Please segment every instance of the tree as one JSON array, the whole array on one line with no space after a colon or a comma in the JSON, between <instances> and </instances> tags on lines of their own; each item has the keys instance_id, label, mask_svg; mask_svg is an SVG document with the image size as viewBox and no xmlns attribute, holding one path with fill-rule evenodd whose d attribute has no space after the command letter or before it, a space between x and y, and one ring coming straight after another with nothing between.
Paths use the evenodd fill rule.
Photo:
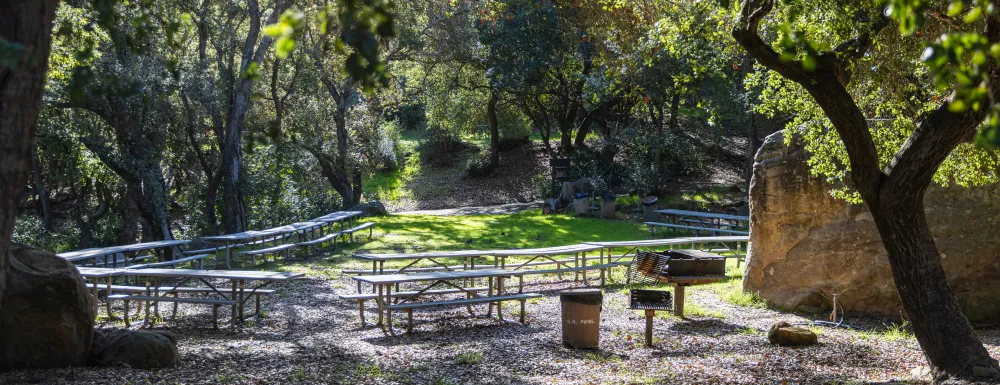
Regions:
<instances>
[{"instance_id":1,"label":"tree","mask_svg":"<svg viewBox=\"0 0 1000 385\"><path fill-rule=\"evenodd\" d=\"M732 35L741 46L762 65L801 86L814 100L839 135L847 154L853 186L872 214L887 252L894 279L904 308L926 357L936 377L972 377L975 372L997 374L997 361L991 358L960 309L954 294L948 285L923 207L923 197L938 168L958 145L973 138L988 112L986 108L958 110L949 106L957 94L920 116L912 132L889 162L883 166L865 111L851 92L852 77L867 67L857 65L878 41L888 22L879 9L872 9L867 4L849 8L850 12L841 12L840 17L850 18L853 36L825 49L817 45L800 45L803 49L797 52L787 43L795 38L806 39L800 34L784 35L781 53L761 37L761 23L774 9L773 0L745 0ZM983 67L990 81L986 86L991 101L1000 97L1000 69L992 60ZM983 32L990 43L1000 42L1000 19L988 14Z\"/></svg>"},{"instance_id":2,"label":"tree","mask_svg":"<svg viewBox=\"0 0 1000 385\"><path fill-rule=\"evenodd\" d=\"M8 267L8 256L19 197L27 181L31 168L32 150L35 137L35 130L44 88L51 42L51 30L58 1L54 0L39 1L8 1L0 4L0 73L0 296L6 287L6 274Z\"/></svg>"}]
</instances>

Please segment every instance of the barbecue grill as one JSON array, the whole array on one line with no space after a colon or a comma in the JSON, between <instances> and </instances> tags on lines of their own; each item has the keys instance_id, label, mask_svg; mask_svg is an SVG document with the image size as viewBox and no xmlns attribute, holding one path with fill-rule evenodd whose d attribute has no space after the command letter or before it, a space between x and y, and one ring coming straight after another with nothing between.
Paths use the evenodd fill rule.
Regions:
<instances>
[{"instance_id":1,"label":"barbecue grill","mask_svg":"<svg viewBox=\"0 0 1000 385\"><path fill-rule=\"evenodd\" d=\"M628 271L629 293L629 309L644 310L646 319L645 346L652 346L652 322L656 311L670 311L673 306L674 314L682 317L684 286L692 284L714 282L724 277L725 267L725 259L714 254L695 250L671 250L661 253L638 251ZM676 293L676 303L672 302L670 291L658 290L638 289L633 286L642 286L655 285L661 283L674 283Z\"/></svg>"}]
</instances>

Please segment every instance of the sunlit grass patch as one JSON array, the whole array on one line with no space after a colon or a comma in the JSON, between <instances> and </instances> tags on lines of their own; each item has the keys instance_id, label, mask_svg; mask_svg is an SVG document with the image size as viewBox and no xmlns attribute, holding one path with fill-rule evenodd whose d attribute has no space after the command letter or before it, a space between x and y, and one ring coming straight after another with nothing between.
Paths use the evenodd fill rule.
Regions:
<instances>
[{"instance_id":1,"label":"sunlit grass patch","mask_svg":"<svg viewBox=\"0 0 1000 385\"><path fill-rule=\"evenodd\" d=\"M472 351L459 354L454 361L458 364L467 365L477 365L483 362L483 356L481 352L476 351Z\"/></svg>"}]
</instances>

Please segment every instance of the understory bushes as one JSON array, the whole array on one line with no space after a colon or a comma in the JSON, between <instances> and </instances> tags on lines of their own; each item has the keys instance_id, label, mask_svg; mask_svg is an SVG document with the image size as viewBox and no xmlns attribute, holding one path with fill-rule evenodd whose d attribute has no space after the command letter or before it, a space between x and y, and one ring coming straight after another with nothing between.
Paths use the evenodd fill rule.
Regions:
<instances>
[{"instance_id":1,"label":"understory bushes","mask_svg":"<svg viewBox=\"0 0 1000 385\"><path fill-rule=\"evenodd\" d=\"M588 178L593 179L598 192L627 193L648 193L658 191L672 178L698 176L706 171L707 156L698 149L692 138L677 132L667 132L660 138L649 127L637 127L631 126L620 129L608 140L588 142L589 147L579 149L571 155L572 168L570 174L573 179ZM661 156L658 168L655 161L657 147L661 147Z\"/></svg>"},{"instance_id":2,"label":"understory bushes","mask_svg":"<svg viewBox=\"0 0 1000 385\"><path fill-rule=\"evenodd\" d=\"M466 151L479 152L479 148L462 141L459 135L448 130L437 128L429 129L426 137L419 145L418 150L421 155L421 162L436 167L450 167L456 165L462 153Z\"/></svg>"}]
</instances>

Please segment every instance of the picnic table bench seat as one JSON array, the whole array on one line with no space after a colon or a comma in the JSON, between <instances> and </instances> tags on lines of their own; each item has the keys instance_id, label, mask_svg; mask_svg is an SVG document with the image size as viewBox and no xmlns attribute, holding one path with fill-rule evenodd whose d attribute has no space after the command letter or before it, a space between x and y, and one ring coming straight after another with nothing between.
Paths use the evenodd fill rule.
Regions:
<instances>
[{"instance_id":1,"label":"picnic table bench seat","mask_svg":"<svg viewBox=\"0 0 1000 385\"><path fill-rule=\"evenodd\" d=\"M619 265L612 263L605 264L601 264L566 268L549 269L541 270L532 270L516 271L514 275L527 275L550 274L554 274L571 273L592 270L597 270L613 268L619 266Z\"/></svg>"},{"instance_id":2,"label":"picnic table bench seat","mask_svg":"<svg viewBox=\"0 0 1000 385\"><path fill-rule=\"evenodd\" d=\"M218 309L222 306L232 306L236 300L226 299L202 298L172 297L154 297L138 295L125 295L111 295L108 299L120 300L124 301L124 320L127 328L131 326L128 302L131 301L147 302L146 317L145 321L148 325L149 319L149 302L163 302L182 303L195 304L212 305L213 309L213 327L218 330ZM175 316L176 314L176 306L175 308Z\"/></svg>"},{"instance_id":3,"label":"picnic table bench seat","mask_svg":"<svg viewBox=\"0 0 1000 385\"><path fill-rule=\"evenodd\" d=\"M191 255L204 254L208 253L213 254L219 250L219 248L215 248L213 247L214 248L209 248L193 250L185 250L182 252L186 255Z\"/></svg>"},{"instance_id":4,"label":"picnic table bench seat","mask_svg":"<svg viewBox=\"0 0 1000 385\"><path fill-rule=\"evenodd\" d=\"M709 232L713 234L719 233L741 235L749 235L749 232L736 230L722 229L706 227L692 226L668 223L656 222L644 222L644 224L649 226L650 232L650 236L654 236L654 231L655 227L663 227L687 230Z\"/></svg>"},{"instance_id":5,"label":"picnic table bench seat","mask_svg":"<svg viewBox=\"0 0 1000 385\"><path fill-rule=\"evenodd\" d=\"M153 257L148 255L141 256L128 260L124 256L120 255L113 255L115 256L104 258L98 258L97 262L88 266L95 267L112 267L125 266L129 262L142 262L147 261L153 259Z\"/></svg>"},{"instance_id":6,"label":"picnic table bench seat","mask_svg":"<svg viewBox=\"0 0 1000 385\"><path fill-rule=\"evenodd\" d=\"M335 251L337 246L337 239L343 235L343 232L334 232L315 239L310 240L297 243L296 246L301 247L307 246L311 246L314 251L318 252ZM333 240L333 247L328 249L319 247L319 246L330 241Z\"/></svg>"},{"instance_id":7,"label":"picnic table bench seat","mask_svg":"<svg viewBox=\"0 0 1000 385\"><path fill-rule=\"evenodd\" d=\"M179 264L190 262L198 262L200 269L204 267L204 258L205 258L213 254L201 254L197 255L194 255L167 261L152 263L128 266L129 269L139 269L171 266L175 268Z\"/></svg>"},{"instance_id":8,"label":"picnic table bench seat","mask_svg":"<svg viewBox=\"0 0 1000 385\"><path fill-rule=\"evenodd\" d=\"M428 295L438 295L462 293L464 290L456 289L440 289L438 290L426 290L422 292L416 291L406 291L394 292L388 296L391 298L404 298L419 294ZM344 295L339 295L339 298L345 300L357 300L359 304L359 318L363 326L365 323L365 306L364 304L366 300L374 300L378 298L378 294L346 294ZM466 289L465 292L480 292L489 290L489 287L475 287Z\"/></svg>"},{"instance_id":9,"label":"picnic table bench seat","mask_svg":"<svg viewBox=\"0 0 1000 385\"><path fill-rule=\"evenodd\" d=\"M485 264L481 265L478 265L473 268L469 266L451 265L446 267L442 266L419 267L413 268L407 268L404 272L431 272L440 271L463 270L476 270L495 269L496 267L490 264ZM516 265L519 267L540 266L556 264L569 264L574 262L574 259L561 259L553 261L548 260L536 262L532 262ZM342 273L355 275L372 274L371 269L347 269L342 271Z\"/></svg>"},{"instance_id":10,"label":"picnic table bench seat","mask_svg":"<svg viewBox=\"0 0 1000 385\"><path fill-rule=\"evenodd\" d=\"M353 235L355 232L367 229L369 230L369 240L372 236L373 232L373 228L375 224L374 222L367 222L360 225L341 231L342 233L349 236L351 241L353 242Z\"/></svg>"},{"instance_id":11,"label":"picnic table bench seat","mask_svg":"<svg viewBox=\"0 0 1000 385\"><path fill-rule=\"evenodd\" d=\"M264 255L265 261L266 263L266 255L276 255L279 253L283 253L286 259L290 258L290 250L296 246L296 244L290 243L259 249L242 251L237 254L240 256L250 256L252 265L256 266L256 256L260 255Z\"/></svg>"},{"instance_id":12,"label":"picnic table bench seat","mask_svg":"<svg viewBox=\"0 0 1000 385\"><path fill-rule=\"evenodd\" d=\"M441 307L464 306L476 304L497 302L497 307L498 317L502 317L500 314L502 308L499 304L503 301L510 301L514 300L519 301L521 306L520 319L520 323L525 323L525 304L526 300L536 298L543 298L544 295L536 293L521 293L507 295L483 297L477 297L464 299L411 303L403 303L386 306L386 309L393 310L401 310L407 312L407 333L412 332L413 322L413 317L412 313L414 309L418 309L436 307ZM391 317L389 323L391 326Z\"/></svg>"},{"instance_id":13,"label":"picnic table bench seat","mask_svg":"<svg viewBox=\"0 0 1000 385\"><path fill-rule=\"evenodd\" d=\"M173 294L175 297L156 297L158 301L162 298L177 298L179 293L210 294L216 292L212 288L160 286L159 288L149 288L150 291L155 290L162 293ZM110 285L111 292L145 293L148 287L142 286L117 285ZM276 293L276 290L270 289L257 289L249 293L255 295L255 315L260 315L260 299L262 295L272 295ZM194 300L199 300L204 298L181 298L178 300L162 300L166 302L173 302L173 314L176 315L178 302L182 302L187 299ZM113 294L107 298L110 300L120 300L127 295ZM99 287L99 291L106 291L108 287ZM225 304L231 305L231 302Z\"/></svg>"}]
</instances>

